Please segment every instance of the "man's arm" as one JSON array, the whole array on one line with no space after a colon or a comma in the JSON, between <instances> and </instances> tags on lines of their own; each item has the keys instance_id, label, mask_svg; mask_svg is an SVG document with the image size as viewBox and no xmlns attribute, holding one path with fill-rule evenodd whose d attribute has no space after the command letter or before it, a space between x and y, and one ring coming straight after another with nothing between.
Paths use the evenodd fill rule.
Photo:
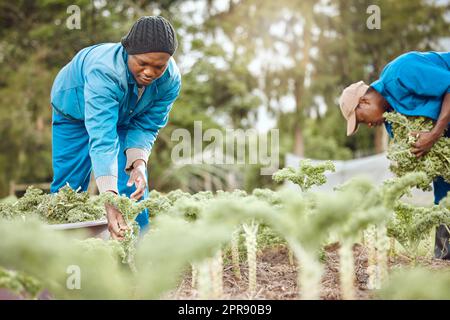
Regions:
<instances>
[{"instance_id":1,"label":"man's arm","mask_svg":"<svg viewBox=\"0 0 450 320\"><path fill-rule=\"evenodd\" d=\"M86 81L84 90L85 106L85 126L89 136L89 151L97 184L100 192L111 191L118 193L117 182L118 178L118 167L117 158L119 151L119 141L116 127L117 127L119 103L119 95L118 84L114 81L114 77L105 70L94 68L86 76Z\"/></svg>"},{"instance_id":2,"label":"man's arm","mask_svg":"<svg viewBox=\"0 0 450 320\"><path fill-rule=\"evenodd\" d=\"M418 157L420 157L427 153L435 143L443 134L445 130L448 126L450 121L450 92L445 94L442 105L440 114L436 123L432 130L429 132L413 132L410 134L418 136L418 140L413 146L412 152Z\"/></svg>"},{"instance_id":3,"label":"man's arm","mask_svg":"<svg viewBox=\"0 0 450 320\"><path fill-rule=\"evenodd\" d=\"M445 130L448 126L450 121L450 92L447 92L444 97L440 114L438 119L432 131L431 131L434 135L436 138L436 140L440 138L443 134Z\"/></svg>"},{"instance_id":4,"label":"man's arm","mask_svg":"<svg viewBox=\"0 0 450 320\"><path fill-rule=\"evenodd\" d=\"M84 91L85 103L85 123L86 129L89 135L89 151L97 184L100 192L113 192L118 194L117 180L118 172L118 167L117 158L119 151L119 141L116 127L117 127L119 103L122 93L112 74L107 70L101 70L96 68L91 70L86 76L86 82ZM120 211L112 205L105 204L106 214L108 225L108 229L113 239L122 240L124 236L124 230L128 228L124 219Z\"/></svg>"},{"instance_id":5,"label":"man's arm","mask_svg":"<svg viewBox=\"0 0 450 320\"><path fill-rule=\"evenodd\" d=\"M143 168L145 168L152 148L160 129L167 125L169 113L173 105L179 94L181 86L181 80L179 76L173 79L173 83L164 95L162 99L155 101L151 107L145 112L137 117L132 119L127 134L125 152L127 157L127 161L125 171L130 174L130 179L128 185L135 183L137 188L135 195L138 199L147 185L136 179L142 175Z\"/></svg>"}]
</instances>

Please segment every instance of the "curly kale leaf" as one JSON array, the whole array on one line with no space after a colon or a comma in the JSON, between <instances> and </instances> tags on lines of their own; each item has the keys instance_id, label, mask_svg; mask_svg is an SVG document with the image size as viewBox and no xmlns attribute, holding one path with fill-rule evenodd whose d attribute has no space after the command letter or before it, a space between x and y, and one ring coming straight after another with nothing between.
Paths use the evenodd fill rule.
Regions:
<instances>
[{"instance_id":1,"label":"curly kale leaf","mask_svg":"<svg viewBox=\"0 0 450 320\"><path fill-rule=\"evenodd\" d=\"M418 159L411 151L412 144L418 139L411 135L412 132L429 131L433 128L433 120L423 117L407 117L396 112L387 112L383 114L385 118L392 126L393 138L389 145L387 157L391 162L390 170L396 175L400 177L410 172L416 172L420 171L424 172L432 179L441 176L448 182L450 182L450 138L442 137L435 143L428 153ZM424 190L430 190L429 184L422 184L420 187Z\"/></svg>"}]
</instances>

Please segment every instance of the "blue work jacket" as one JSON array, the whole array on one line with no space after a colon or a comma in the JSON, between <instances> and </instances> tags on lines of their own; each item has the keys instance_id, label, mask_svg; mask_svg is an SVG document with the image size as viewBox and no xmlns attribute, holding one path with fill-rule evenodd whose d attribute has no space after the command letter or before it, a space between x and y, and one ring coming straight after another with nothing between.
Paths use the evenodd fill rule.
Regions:
<instances>
[{"instance_id":1,"label":"blue work jacket","mask_svg":"<svg viewBox=\"0 0 450 320\"><path fill-rule=\"evenodd\" d=\"M441 111L443 99L446 93L450 93L450 52L418 52L414 51L403 54L386 65L381 73L380 78L370 85L384 97L395 111L408 116L422 116L437 120ZM392 137L392 135L389 124L385 126Z\"/></svg>"},{"instance_id":2,"label":"blue work jacket","mask_svg":"<svg viewBox=\"0 0 450 320\"><path fill-rule=\"evenodd\" d=\"M78 52L72 60L60 70L53 84L51 92L51 103L53 108L69 119L84 121L89 137L89 150L94 172L96 178L103 176L118 176L118 159L119 145L118 130L127 130L125 151L130 148L142 149L145 153L149 155L159 130L167 124L169 113L180 91L181 83L180 73L174 59L170 59L168 67L162 76L147 86L140 100L138 101L137 83L128 69L127 63L128 55L121 43L106 43L87 47Z\"/></svg>"}]
</instances>

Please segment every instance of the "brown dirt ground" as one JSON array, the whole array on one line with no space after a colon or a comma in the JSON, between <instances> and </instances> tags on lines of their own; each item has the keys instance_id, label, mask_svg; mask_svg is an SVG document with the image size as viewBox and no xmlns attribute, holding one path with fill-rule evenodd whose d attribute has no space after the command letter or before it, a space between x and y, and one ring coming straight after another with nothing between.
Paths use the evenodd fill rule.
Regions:
<instances>
[{"instance_id":1,"label":"brown dirt ground","mask_svg":"<svg viewBox=\"0 0 450 320\"><path fill-rule=\"evenodd\" d=\"M248 269L246 263L241 263L241 280L236 278L230 265L224 266L223 278L224 294L223 299L258 299L289 300L298 298L296 266L289 263L287 247L282 246L264 249L258 253L257 276L258 287L254 297L249 296L247 292ZM339 257L338 252L339 244L335 243L325 247L325 271L322 279L321 298L328 300L341 299L339 287ZM363 245L355 244L353 248L356 274L355 285L357 299L373 299L373 293L367 289L367 253ZM168 294L167 299L197 299L196 290L191 287L191 275L186 275L177 289ZM417 265L432 269L450 268L450 262L423 257L419 257ZM411 261L403 256L398 256L389 261L389 270L411 266Z\"/></svg>"}]
</instances>

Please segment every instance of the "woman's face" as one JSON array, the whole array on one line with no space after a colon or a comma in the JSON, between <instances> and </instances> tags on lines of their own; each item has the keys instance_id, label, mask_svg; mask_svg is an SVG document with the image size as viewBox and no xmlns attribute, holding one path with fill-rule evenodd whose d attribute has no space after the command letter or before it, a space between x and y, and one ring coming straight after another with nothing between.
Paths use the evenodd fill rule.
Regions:
<instances>
[{"instance_id":1,"label":"woman's face","mask_svg":"<svg viewBox=\"0 0 450 320\"><path fill-rule=\"evenodd\" d=\"M171 56L167 53L163 52L153 52L149 53L139 54L133 55L129 55L128 62L128 67L130 71L134 77L136 81L139 86L146 86L150 85L153 81L159 78L165 71L168 65L169 60Z\"/></svg>"}]
</instances>

